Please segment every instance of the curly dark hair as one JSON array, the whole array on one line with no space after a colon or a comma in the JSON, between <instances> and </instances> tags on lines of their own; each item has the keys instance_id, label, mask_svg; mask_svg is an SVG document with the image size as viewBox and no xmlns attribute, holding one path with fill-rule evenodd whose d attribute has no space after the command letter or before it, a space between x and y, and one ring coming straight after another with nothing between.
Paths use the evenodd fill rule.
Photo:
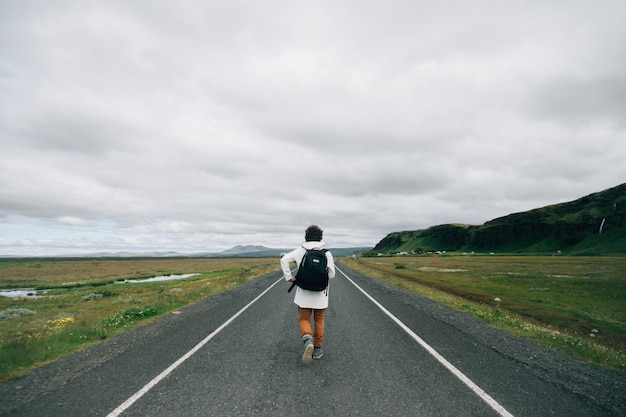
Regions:
<instances>
[{"instance_id":1,"label":"curly dark hair","mask_svg":"<svg viewBox=\"0 0 626 417\"><path fill-rule=\"evenodd\" d=\"M310 225L305 231L305 239L307 242L312 241L321 241L323 237L323 231L319 226L315 225Z\"/></svg>"}]
</instances>

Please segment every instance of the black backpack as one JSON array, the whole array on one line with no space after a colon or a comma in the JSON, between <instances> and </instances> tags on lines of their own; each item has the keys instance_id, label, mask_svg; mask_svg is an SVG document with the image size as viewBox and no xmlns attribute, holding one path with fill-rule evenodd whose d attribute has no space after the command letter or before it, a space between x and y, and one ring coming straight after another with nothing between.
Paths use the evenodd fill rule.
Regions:
<instances>
[{"instance_id":1,"label":"black backpack","mask_svg":"<svg viewBox=\"0 0 626 417\"><path fill-rule=\"evenodd\" d=\"M296 277L295 284L304 289L312 291L322 291L326 289L329 281L327 267L326 249L310 249L312 250L307 250L301 261Z\"/></svg>"}]
</instances>

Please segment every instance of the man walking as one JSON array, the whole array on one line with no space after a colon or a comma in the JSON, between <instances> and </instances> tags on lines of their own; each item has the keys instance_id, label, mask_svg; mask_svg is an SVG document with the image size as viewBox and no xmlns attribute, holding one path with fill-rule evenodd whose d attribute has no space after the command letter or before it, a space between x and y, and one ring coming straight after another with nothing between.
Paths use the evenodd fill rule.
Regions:
<instances>
[{"instance_id":1,"label":"man walking","mask_svg":"<svg viewBox=\"0 0 626 417\"><path fill-rule=\"evenodd\" d=\"M322 251L325 255L327 279L332 279L335 275L335 267L333 257L330 251L323 249L323 232L317 225L311 225L305 231L305 243L282 257L280 262L285 280L293 282L297 285L294 302L298 306L300 330L304 351L302 358L303 364L310 364L313 359L319 359L323 356L324 320L326 311L328 307L328 286L324 287L321 291L302 288L301 283L291 274L290 263L295 261L299 269L304 257L308 251ZM311 318L313 318L314 326L312 332Z\"/></svg>"}]
</instances>

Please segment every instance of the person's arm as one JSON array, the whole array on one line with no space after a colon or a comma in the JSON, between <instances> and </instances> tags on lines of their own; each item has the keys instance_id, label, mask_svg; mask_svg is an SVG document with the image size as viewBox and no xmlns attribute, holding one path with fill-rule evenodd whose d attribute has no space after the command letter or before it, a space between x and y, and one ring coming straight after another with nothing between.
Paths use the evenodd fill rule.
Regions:
<instances>
[{"instance_id":1,"label":"person's arm","mask_svg":"<svg viewBox=\"0 0 626 417\"><path fill-rule=\"evenodd\" d=\"M333 256L331 252L329 251L326 252L327 262L328 278L331 279L335 277L335 268Z\"/></svg>"},{"instance_id":2,"label":"person's arm","mask_svg":"<svg viewBox=\"0 0 626 417\"><path fill-rule=\"evenodd\" d=\"M298 262L297 254L299 253L298 249L296 249L291 252L285 255L280 259L280 263L284 278L287 281L293 281L296 279L292 275L290 266L291 262Z\"/></svg>"}]
</instances>

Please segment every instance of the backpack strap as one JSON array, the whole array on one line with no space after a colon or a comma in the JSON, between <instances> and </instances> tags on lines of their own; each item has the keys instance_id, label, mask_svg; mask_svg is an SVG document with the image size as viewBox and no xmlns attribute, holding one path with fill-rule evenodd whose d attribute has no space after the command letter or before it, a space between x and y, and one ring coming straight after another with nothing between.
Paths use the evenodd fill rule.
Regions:
<instances>
[{"instance_id":1,"label":"backpack strap","mask_svg":"<svg viewBox=\"0 0 626 417\"><path fill-rule=\"evenodd\" d=\"M294 280L291 285L289 289L288 288L288 293L290 293L297 284L296 285L297 281L295 280ZM305 249L305 254L304 254L300 264L302 264L302 262L306 256L306 254L308 251L309 250L305 248L304 245L300 246L304 249Z\"/></svg>"}]
</instances>

